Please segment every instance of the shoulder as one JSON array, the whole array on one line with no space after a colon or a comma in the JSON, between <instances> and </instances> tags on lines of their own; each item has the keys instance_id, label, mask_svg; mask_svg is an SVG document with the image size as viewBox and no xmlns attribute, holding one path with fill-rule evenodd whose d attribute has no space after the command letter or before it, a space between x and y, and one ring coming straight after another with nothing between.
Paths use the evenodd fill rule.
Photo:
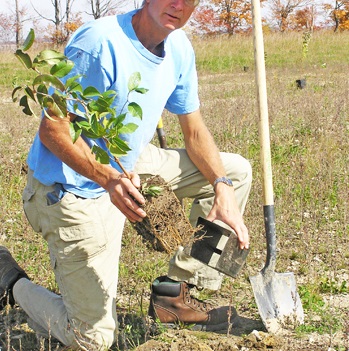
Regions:
<instances>
[{"instance_id":1,"label":"shoulder","mask_svg":"<svg viewBox=\"0 0 349 351\"><path fill-rule=\"evenodd\" d=\"M188 37L185 32L181 29L178 29L174 31L168 36L165 46L168 48L166 49L171 51L172 55L179 57L186 57L194 56L194 50L190 41Z\"/></svg>"},{"instance_id":2,"label":"shoulder","mask_svg":"<svg viewBox=\"0 0 349 351\"><path fill-rule=\"evenodd\" d=\"M185 45L190 47L192 46L190 41L187 35L183 29L179 29L175 30L168 36L167 41L174 44L174 43L178 43L178 45L182 44L181 45L185 44Z\"/></svg>"},{"instance_id":3,"label":"shoulder","mask_svg":"<svg viewBox=\"0 0 349 351\"><path fill-rule=\"evenodd\" d=\"M119 36L122 31L122 27L128 20L130 21L132 17L132 12L130 12L122 15L115 15L103 17L98 19L87 22L80 27L72 36L69 41L67 45L66 50L73 47L84 51L92 54L96 51L98 52L102 46L108 46L111 41L115 40L115 37Z\"/></svg>"}]
</instances>

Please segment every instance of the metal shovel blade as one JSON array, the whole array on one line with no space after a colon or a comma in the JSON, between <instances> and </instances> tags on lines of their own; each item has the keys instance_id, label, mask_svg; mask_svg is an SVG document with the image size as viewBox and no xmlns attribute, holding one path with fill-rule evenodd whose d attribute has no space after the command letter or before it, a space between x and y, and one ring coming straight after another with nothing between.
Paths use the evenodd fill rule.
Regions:
<instances>
[{"instance_id":1,"label":"metal shovel blade","mask_svg":"<svg viewBox=\"0 0 349 351\"><path fill-rule=\"evenodd\" d=\"M293 328L304 323L304 314L301 301L297 291L295 278L293 273L279 273L271 272L264 274L260 273L254 276L250 277L250 280L260 315L263 322L267 330L272 333L277 333L282 329Z\"/></svg>"}]
</instances>

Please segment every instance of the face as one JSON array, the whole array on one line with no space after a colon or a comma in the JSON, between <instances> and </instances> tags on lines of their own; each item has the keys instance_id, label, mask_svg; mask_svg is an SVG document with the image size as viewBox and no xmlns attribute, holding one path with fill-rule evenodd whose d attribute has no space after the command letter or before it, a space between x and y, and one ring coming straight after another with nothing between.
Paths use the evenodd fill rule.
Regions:
<instances>
[{"instance_id":1,"label":"face","mask_svg":"<svg viewBox=\"0 0 349 351\"><path fill-rule=\"evenodd\" d=\"M154 22L164 30L170 32L176 29L183 27L190 17L193 12L195 8L198 4L199 0L146 0L147 5L149 14Z\"/></svg>"}]
</instances>

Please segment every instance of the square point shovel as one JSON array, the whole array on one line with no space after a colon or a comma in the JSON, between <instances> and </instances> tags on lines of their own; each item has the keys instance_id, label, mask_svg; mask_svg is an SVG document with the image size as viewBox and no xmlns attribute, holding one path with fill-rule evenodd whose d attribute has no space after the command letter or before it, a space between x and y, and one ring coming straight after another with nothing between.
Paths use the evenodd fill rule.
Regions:
<instances>
[{"instance_id":1,"label":"square point shovel","mask_svg":"<svg viewBox=\"0 0 349 351\"><path fill-rule=\"evenodd\" d=\"M272 177L269 129L266 86L266 78L265 69L263 36L260 11L260 0L252 0L253 29L254 41L255 68L257 91L257 97L259 116L259 133L261 148L261 159L262 167L264 204L263 202L264 221L266 233L267 250L267 254L265 266L257 275L250 277L250 280L260 315L265 326L269 332L276 333L282 330L283 327L292 328L304 322L304 315L302 305L297 291L295 278L293 273L275 273L276 257L276 240Z\"/></svg>"}]
</instances>

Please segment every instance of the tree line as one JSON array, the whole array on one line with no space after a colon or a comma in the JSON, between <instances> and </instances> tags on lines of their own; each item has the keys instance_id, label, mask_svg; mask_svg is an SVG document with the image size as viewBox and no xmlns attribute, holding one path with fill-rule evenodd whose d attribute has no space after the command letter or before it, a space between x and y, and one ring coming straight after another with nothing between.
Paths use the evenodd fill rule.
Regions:
<instances>
[{"instance_id":1,"label":"tree line","mask_svg":"<svg viewBox=\"0 0 349 351\"><path fill-rule=\"evenodd\" d=\"M18 47L26 34L22 29L30 22L31 27L39 33L46 33L40 38L56 45L64 44L70 36L83 22L83 15L94 19L123 12L127 4L130 8L130 0L77 0L80 2L85 1L86 9L82 12L73 11L76 0L50 0L52 7L52 17L45 16L39 9L23 0L8 0L10 11L0 13L0 42L15 42ZM281 32L292 31L310 32L323 28L331 28L335 32L349 29L349 0L325 0L321 3L316 3L312 0L260 0L263 11L263 23L265 31L277 31ZM197 35L215 35L225 33L229 35L244 32L250 32L252 28L251 0L202 0L187 26L188 30ZM141 6L142 0L133 0L132 4L134 8ZM46 27L41 27L44 22Z\"/></svg>"}]
</instances>

